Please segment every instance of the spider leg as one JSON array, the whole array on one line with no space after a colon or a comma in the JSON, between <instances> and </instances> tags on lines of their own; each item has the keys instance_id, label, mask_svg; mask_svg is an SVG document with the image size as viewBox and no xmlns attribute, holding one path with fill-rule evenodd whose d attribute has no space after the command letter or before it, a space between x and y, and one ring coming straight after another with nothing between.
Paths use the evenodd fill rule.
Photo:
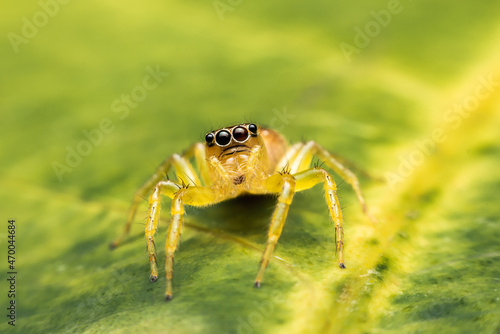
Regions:
<instances>
[{"instance_id":1,"label":"spider leg","mask_svg":"<svg viewBox=\"0 0 500 334\"><path fill-rule=\"evenodd\" d=\"M208 169L206 157L205 145L201 143L197 143L188 148L183 155L186 159L190 159L194 157L202 182L197 181L195 185L203 185L207 186L213 184L209 174ZM191 169L192 171L192 166Z\"/></svg>"},{"instance_id":2,"label":"spider leg","mask_svg":"<svg viewBox=\"0 0 500 334\"><path fill-rule=\"evenodd\" d=\"M147 247L151 270L151 274L150 278L151 282L155 282L158 278L158 273L156 249L154 238L157 229L160 213L160 204L161 200L160 195L164 195L173 198L178 190L182 187L178 184L169 180L165 181L159 181L151 194L149 200L149 204L148 217L145 232Z\"/></svg>"},{"instance_id":3,"label":"spider leg","mask_svg":"<svg viewBox=\"0 0 500 334\"><path fill-rule=\"evenodd\" d=\"M341 163L336 157L314 141L310 141L300 145L295 148L295 152L290 160L288 161L289 165L289 170L291 174L295 174L301 171L308 169L314 156L315 156L324 161L327 166L332 169L348 183L352 186L358 200L359 201L366 216L374 222L378 221L369 211L365 200L362 194L358 180L355 174ZM295 145L290 148L290 150L294 149Z\"/></svg>"},{"instance_id":4,"label":"spider leg","mask_svg":"<svg viewBox=\"0 0 500 334\"><path fill-rule=\"evenodd\" d=\"M331 168L347 182L351 185L362 207L363 211L368 218L370 218L373 222L377 222L377 220L369 211L365 200L362 194L359 183L358 179L354 173L350 169L346 168L343 164L324 148L315 142L310 142L307 144L311 143L312 149L317 156L326 163L327 166Z\"/></svg>"},{"instance_id":5,"label":"spider leg","mask_svg":"<svg viewBox=\"0 0 500 334\"><path fill-rule=\"evenodd\" d=\"M183 216L185 212L184 205L201 206L207 206L218 202L225 198L221 195L211 188L197 186L180 188L174 195L171 206L171 221L168 229L166 241L166 258L165 262L166 272L166 292L165 297L166 301L172 300L172 283L173 273L174 253L179 242L183 221ZM151 225L156 226L159 216L160 200L159 196L153 198L153 202L151 202L149 219L154 219ZM157 209L158 214L155 213Z\"/></svg>"},{"instance_id":6,"label":"spider leg","mask_svg":"<svg viewBox=\"0 0 500 334\"><path fill-rule=\"evenodd\" d=\"M198 165L202 179L207 182L209 181L208 173L204 156L205 154L205 150L204 145L200 143L196 143L189 148L184 156L182 157L177 154L172 155L158 166L155 172L136 192L129 210L128 217L122 234L110 244L110 248L115 248L120 245L130 232L131 226L137 212L138 206L143 199L150 193L160 180L165 179L172 167L175 169L177 176L183 180L185 184L192 185L199 185L200 181L189 161L190 158L194 156Z\"/></svg>"},{"instance_id":7,"label":"spider leg","mask_svg":"<svg viewBox=\"0 0 500 334\"><path fill-rule=\"evenodd\" d=\"M176 175L192 175L188 177L189 183L183 182L182 186L176 182L168 181L161 181L157 183L152 192L149 199L148 222L146 228L146 234L149 258L151 266L151 282L157 281L158 276L158 272L156 260L156 253L154 241L154 235L160 218L161 200L161 195L165 195L172 198L171 209L171 219L167 233L166 244L166 257L165 261L166 275L166 300L172 300L172 286L174 253L179 242L183 221L184 209L184 205L203 206L214 204L223 200L231 196L226 192L222 191L218 188L201 186L192 183L194 178L198 183L199 180L195 174L192 166L187 159L182 158L184 163L175 164L180 158L172 163L176 168ZM198 157L199 169L202 170L207 167L207 160L201 158L204 151L198 147L187 152L189 157L191 153ZM201 177L212 183L211 179L207 172L205 176L201 171ZM221 167L219 161L211 161L212 165ZM204 168L199 166L204 164Z\"/></svg>"},{"instance_id":8,"label":"spider leg","mask_svg":"<svg viewBox=\"0 0 500 334\"><path fill-rule=\"evenodd\" d=\"M332 219L335 225L335 230L336 248L338 255L339 267L345 269L343 254L343 226L342 228L343 218L337 194L337 188L333 177L323 168L316 167L298 173L294 175L296 182L296 192L308 189L319 183L324 182L324 190L331 219Z\"/></svg>"},{"instance_id":9,"label":"spider leg","mask_svg":"<svg viewBox=\"0 0 500 334\"><path fill-rule=\"evenodd\" d=\"M290 174L284 173L282 174L275 174L266 179L264 182L265 187L269 193L281 193L278 199L278 203L273 214L271 224L268 233L268 240L262 256L260 267L254 285L256 287L260 287L265 270L274 251L275 247L283 229L290 204L291 204L295 191L295 178Z\"/></svg>"},{"instance_id":10,"label":"spider leg","mask_svg":"<svg viewBox=\"0 0 500 334\"><path fill-rule=\"evenodd\" d=\"M297 158L296 157L298 153L300 150L304 145L303 143L299 143L292 145L286 152L284 157L280 160L276 166L275 171L276 172L278 173L289 168L290 168L290 161L292 161Z\"/></svg>"}]
</instances>

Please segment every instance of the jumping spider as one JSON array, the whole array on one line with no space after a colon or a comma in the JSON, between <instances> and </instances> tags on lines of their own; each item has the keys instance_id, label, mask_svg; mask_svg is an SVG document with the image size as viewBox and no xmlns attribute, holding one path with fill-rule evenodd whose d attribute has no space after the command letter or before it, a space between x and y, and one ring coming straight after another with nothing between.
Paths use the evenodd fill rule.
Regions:
<instances>
[{"instance_id":1,"label":"jumping spider","mask_svg":"<svg viewBox=\"0 0 500 334\"><path fill-rule=\"evenodd\" d=\"M174 154L162 163L151 178L136 192L129 213L124 233L111 244L112 248L117 247L128 234L139 204L149 193L149 208L145 232L151 270L151 282L158 280L158 271L154 237L160 215L161 195L171 197L171 221L167 232L166 249L166 299L171 301L174 253L179 242L184 212L184 205L199 206L207 206L245 194L279 194L278 202L273 214L268 234L268 238L254 286L260 287L264 273L283 229L287 213L295 192L308 189L319 183L324 183L324 191L331 218L335 225L336 248L338 252L339 267L345 269L343 254L343 245L342 214L337 194L337 188L333 177L324 169L318 166L310 168L313 157L317 157L352 186L364 212L372 219L360 190L358 178L340 162L338 158L313 141L297 143L288 148L284 138L276 131L250 123L245 123L212 131L206 134L204 143L199 142L190 147L183 155ZM167 174L171 169L175 170L178 181L168 179ZM198 174L189 160L194 159L198 168Z\"/></svg>"}]
</instances>

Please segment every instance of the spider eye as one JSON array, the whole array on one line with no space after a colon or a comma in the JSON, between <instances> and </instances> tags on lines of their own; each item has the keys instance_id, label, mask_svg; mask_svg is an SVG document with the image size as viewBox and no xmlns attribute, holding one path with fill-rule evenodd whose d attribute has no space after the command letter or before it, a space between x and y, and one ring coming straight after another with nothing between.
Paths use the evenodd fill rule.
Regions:
<instances>
[{"instance_id":1,"label":"spider eye","mask_svg":"<svg viewBox=\"0 0 500 334\"><path fill-rule=\"evenodd\" d=\"M222 130L218 132L215 137L216 141L216 143L220 146L225 146L229 144L231 140L231 134L226 130Z\"/></svg>"},{"instance_id":2,"label":"spider eye","mask_svg":"<svg viewBox=\"0 0 500 334\"><path fill-rule=\"evenodd\" d=\"M232 132L233 132L233 138L236 140L234 141L242 142L246 141L248 138L249 134L247 129L243 127L239 126L235 128L234 128Z\"/></svg>"},{"instance_id":3,"label":"spider eye","mask_svg":"<svg viewBox=\"0 0 500 334\"><path fill-rule=\"evenodd\" d=\"M213 133L208 133L205 138L205 139L208 145L209 143L209 145L213 144L214 137Z\"/></svg>"},{"instance_id":4,"label":"spider eye","mask_svg":"<svg viewBox=\"0 0 500 334\"><path fill-rule=\"evenodd\" d=\"M253 134L257 134L257 125L253 124L249 124L251 125L248 125L248 130Z\"/></svg>"}]
</instances>

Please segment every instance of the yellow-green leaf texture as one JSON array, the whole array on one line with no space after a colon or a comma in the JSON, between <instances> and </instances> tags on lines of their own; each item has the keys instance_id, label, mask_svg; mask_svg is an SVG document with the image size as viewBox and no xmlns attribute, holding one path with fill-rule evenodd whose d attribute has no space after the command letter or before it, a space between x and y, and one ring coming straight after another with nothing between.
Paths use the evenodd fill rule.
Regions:
<instances>
[{"instance_id":1,"label":"yellow-green leaf texture","mask_svg":"<svg viewBox=\"0 0 500 334\"><path fill-rule=\"evenodd\" d=\"M1 285L1 333L500 333L500 1L269 1L194 1L172 2L68 1L45 0L2 5L0 25L4 38L0 50L0 188L2 273L7 274L7 219L16 219L16 327L7 325L8 286L5 278ZM148 258L143 235L147 205L145 200L133 224L130 240L113 252L107 245L121 232L134 191L147 179L162 160L185 149L214 127L248 121L276 126L291 141L314 140L374 176L370 178L357 169L369 206L380 221L375 225L363 215L351 188L336 175L345 221L346 270L338 269L333 233L321 186L296 195L274 257L268 267L261 290L253 287L275 198L248 198L203 209L189 208L174 268L174 299L167 304L163 298L165 284L163 259L168 210L164 210L156 238L161 276L157 283L150 283ZM167 72L152 89L141 89L149 71ZM68 149L86 153L68 165ZM94 133L95 143L85 146L86 133ZM53 166L68 166L59 176ZM128 105L122 100L133 93Z\"/></svg>"}]
</instances>

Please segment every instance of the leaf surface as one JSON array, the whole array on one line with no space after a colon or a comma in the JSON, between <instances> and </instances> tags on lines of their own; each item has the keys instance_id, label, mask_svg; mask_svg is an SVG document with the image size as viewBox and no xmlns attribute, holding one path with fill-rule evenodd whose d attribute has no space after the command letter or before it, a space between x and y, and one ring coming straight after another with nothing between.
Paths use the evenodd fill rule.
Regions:
<instances>
[{"instance_id":1,"label":"leaf surface","mask_svg":"<svg viewBox=\"0 0 500 334\"><path fill-rule=\"evenodd\" d=\"M500 234L498 196L500 189L500 88L498 3L405 1L381 24L390 4L380 1L348 3L283 1L234 3L221 17L211 2L123 4L113 1L60 4L56 14L26 43L19 44L17 54L8 36L2 48L1 77L0 201L4 220L16 219L17 321L15 329L3 322L0 328L25 333L497 333L500 329ZM290 141L313 140L357 165L363 191L379 223L374 224L362 214L351 188L336 175L345 220L346 270L338 269L333 228L320 186L296 195L277 248L260 289L252 288L276 198L244 198L203 209L188 208L181 243L175 257L173 301L164 303L164 249L169 203L166 199L156 240L161 276L156 284L149 283L149 266L143 233L148 201L143 201L127 243L111 252L107 244L121 232L132 195L165 157L182 151L214 127L250 120L278 128ZM23 35L23 16L32 21L41 5L17 4L0 13L2 32ZM356 32L375 27L366 46L361 47ZM0 234L3 251L7 246L6 221ZM347 57L340 43L357 48ZM10 302L2 292L2 306ZM364 177L363 170L376 177Z\"/></svg>"}]
</instances>

